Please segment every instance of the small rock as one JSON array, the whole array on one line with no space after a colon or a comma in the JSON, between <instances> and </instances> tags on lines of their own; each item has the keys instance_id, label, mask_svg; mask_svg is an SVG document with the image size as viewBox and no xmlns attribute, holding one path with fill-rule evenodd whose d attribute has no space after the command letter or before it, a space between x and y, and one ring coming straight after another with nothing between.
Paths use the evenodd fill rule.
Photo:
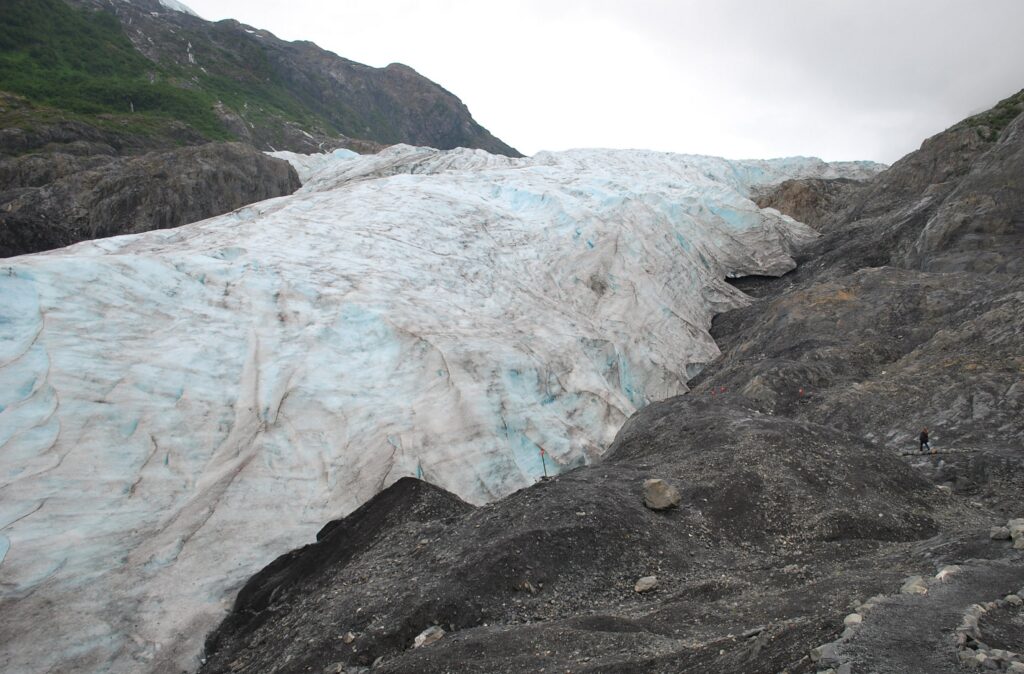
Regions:
<instances>
[{"instance_id":1,"label":"small rock","mask_svg":"<svg viewBox=\"0 0 1024 674\"><path fill-rule=\"evenodd\" d=\"M844 618L844 626L849 627L853 626L857 626L861 624L863 620L863 616L858 613L851 613Z\"/></svg>"},{"instance_id":2,"label":"small rock","mask_svg":"<svg viewBox=\"0 0 1024 674\"><path fill-rule=\"evenodd\" d=\"M641 577L636 583L634 588L637 593L645 593L657 588L658 585L657 576L647 576L645 577Z\"/></svg>"},{"instance_id":3,"label":"small rock","mask_svg":"<svg viewBox=\"0 0 1024 674\"><path fill-rule=\"evenodd\" d=\"M961 570L961 567L956 565L948 565L943 567L935 577L937 579L941 581L945 581L949 577L957 573Z\"/></svg>"},{"instance_id":4,"label":"small rock","mask_svg":"<svg viewBox=\"0 0 1024 674\"><path fill-rule=\"evenodd\" d=\"M345 633L342 637L343 643L347 644L351 644L355 640L356 636L353 632L350 631Z\"/></svg>"},{"instance_id":5,"label":"small rock","mask_svg":"<svg viewBox=\"0 0 1024 674\"><path fill-rule=\"evenodd\" d=\"M1011 662L1008 667L1006 671L1012 674L1024 674L1024 663L1018 662Z\"/></svg>"},{"instance_id":6,"label":"small rock","mask_svg":"<svg viewBox=\"0 0 1024 674\"><path fill-rule=\"evenodd\" d=\"M958 656L961 664L969 668L976 668L978 664L975 658L975 651L968 649L959 651Z\"/></svg>"},{"instance_id":7,"label":"small rock","mask_svg":"<svg viewBox=\"0 0 1024 674\"><path fill-rule=\"evenodd\" d=\"M663 510L678 506L681 500L681 496L678 490L673 486L661 479L646 479L643 484L643 493L645 506L654 510Z\"/></svg>"},{"instance_id":8,"label":"small rock","mask_svg":"<svg viewBox=\"0 0 1024 674\"><path fill-rule=\"evenodd\" d=\"M1015 606L1020 606L1024 604L1024 600L1019 595L1015 594L1010 594L1005 597L1005 601L1009 604Z\"/></svg>"},{"instance_id":9,"label":"small rock","mask_svg":"<svg viewBox=\"0 0 1024 674\"><path fill-rule=\"evenodd\" d=\"M1004 526L995 526L990 528L990 540L1009 540L1011 536L1009 528Z\"/></svg>"},{"instance_id":10,"label":"small rock","mask_svg":"<svg viewBox=\"0 0 1024 674\"><path fill-rule=\"evenodd\" d=\"M830 643L812 649L810 653L810 657L812 661L821 665L827 666L838 663L838 653L834 644Z\"/></svg>"},{"instance_id":11,"label":"small rock","mask_svg":"<svg viewBox=\"0 0 1024 674\"><path fill-rule=\"evenodd\" d=\"M1014 539L1014 543L1013 548L1016 549L1024 549L1024 536L1019 536Z\"/></svg>"},{"instance_id":12,"label":"small rock","mask_svg":"<svg viewBox=\"0 0 1024 674\"><path fill-rule=\"evenodd\" d=\"M414 648L419 648L430 644L440 639L445 635L445 631L440 627L435 625L428 628L419 634L414 640Z\"/></svg>"},{"instance_id":13,"label":"small rock","mask_svg":"<svg viewBox=\"0 0 1024 674\"><path fill-rule=\"evenodd\" d=\"M911 576L906 579L900 590L900 594L927 594L927 588L921 576Z\"/></svg>"}]
</instances>

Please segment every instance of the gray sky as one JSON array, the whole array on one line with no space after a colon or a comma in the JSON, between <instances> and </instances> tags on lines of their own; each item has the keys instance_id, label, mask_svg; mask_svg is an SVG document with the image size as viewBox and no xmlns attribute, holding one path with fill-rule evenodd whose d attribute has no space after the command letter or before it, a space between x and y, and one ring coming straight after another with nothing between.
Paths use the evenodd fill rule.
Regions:
<instances>
[{"instance_id":1,"label":"gray sky","mask_svg":"<svg viewBox=\"0 0 1024 674\"><path fill-rule=\"evenodd\" d=\"M207 20L234 18L289 40L308 39L347 58L378 67L401 61L460 97L480 124L524 153L580 147L645 148L739 158L812 155L830 160L869 159L890 163L915 148L926 137L1024 88L1024 0L518 0L502 2L478 0L185 0L188 5Z\"/></svg>"}]
</instances>

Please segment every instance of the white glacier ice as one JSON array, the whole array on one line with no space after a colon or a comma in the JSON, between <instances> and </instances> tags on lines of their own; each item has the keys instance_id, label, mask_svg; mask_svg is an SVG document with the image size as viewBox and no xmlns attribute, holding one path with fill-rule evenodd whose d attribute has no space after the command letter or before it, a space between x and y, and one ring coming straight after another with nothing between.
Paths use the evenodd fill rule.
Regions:
<instances>
[{"instance_id":1,"label":"white glacier ice","mask_svg":"<svg viewBox=\"0 0 1024 674\"><path fill-rule=\"evenodd\" d=\"M877 169L869 165L831 166L814 159L739 161L641 151L573 151L513 160L479 151L394 147L374 156L290 157L306 180L300 192L177 229L111 238L0 262L0 658L9 672L194 670L205 633L221 618L239 584L274 557L309 540L327 520L341 516L399 477L417 474L478 504L534 482L541 473L541 447L553 472L596 459L626 418L645 403L684 391L687 375L719 353L707 331L712 315L747 301L722 279L730 275L782 273L793 267L792 247L814 236L808 228L746 199L750 187L799 176L863 175Z\"/></svg>"},{"instance_id":2,"label":"white glacier ice","mask_svg":"<svg viewBox=\"0 0 1024 674\"><path fill-rule=\"evenodd\" d=\"M347 159L353 159L360 156L356 153L348 149L340 148L329 153L311 154L300 154L289 151L282 151L266 152L270 156L287 161L295 168L301 183L306 184L312 175L324 168L327 164Z\"/></svg>"}]
</instances>

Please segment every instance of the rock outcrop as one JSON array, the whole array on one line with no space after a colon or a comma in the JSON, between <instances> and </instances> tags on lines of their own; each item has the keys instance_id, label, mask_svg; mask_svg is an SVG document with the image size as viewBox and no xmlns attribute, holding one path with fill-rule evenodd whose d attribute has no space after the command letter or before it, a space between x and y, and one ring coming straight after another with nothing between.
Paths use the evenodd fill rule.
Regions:
<instances>
[{"instance_id":1,"label":"rock outcrop","mask_svg":"<svg viewBox=\"0 0 1024 674\"><path fill-rule=\"evenodd\" d=\"M84 240L174 227L222 214L255 201L292 194L300 185L296 172L287 162L272 158L241 143L213 143L199 146L122 158L95 155L79 156L66 154L28 155L0 162L0 258L66 246Z\"/></svg>"}]
</instances>

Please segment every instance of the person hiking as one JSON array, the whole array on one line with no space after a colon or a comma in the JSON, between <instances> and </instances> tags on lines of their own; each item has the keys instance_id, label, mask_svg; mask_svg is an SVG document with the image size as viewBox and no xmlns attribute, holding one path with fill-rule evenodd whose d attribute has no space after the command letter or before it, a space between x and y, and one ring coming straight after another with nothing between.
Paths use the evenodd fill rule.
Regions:
<instances>
[{"instance_id":1,"label":"person hiking","mask_svg":"<svg viewBox=\"0 0 1024 674\"><path fill-rule=\"evenodd\" d=\"M927 450L932 452L932 449L929 443L929 435L928 430L925 426L922 430L919 437L919 445L920 443L919 451L923 453Z\"/></svg>"}]
</instances>

